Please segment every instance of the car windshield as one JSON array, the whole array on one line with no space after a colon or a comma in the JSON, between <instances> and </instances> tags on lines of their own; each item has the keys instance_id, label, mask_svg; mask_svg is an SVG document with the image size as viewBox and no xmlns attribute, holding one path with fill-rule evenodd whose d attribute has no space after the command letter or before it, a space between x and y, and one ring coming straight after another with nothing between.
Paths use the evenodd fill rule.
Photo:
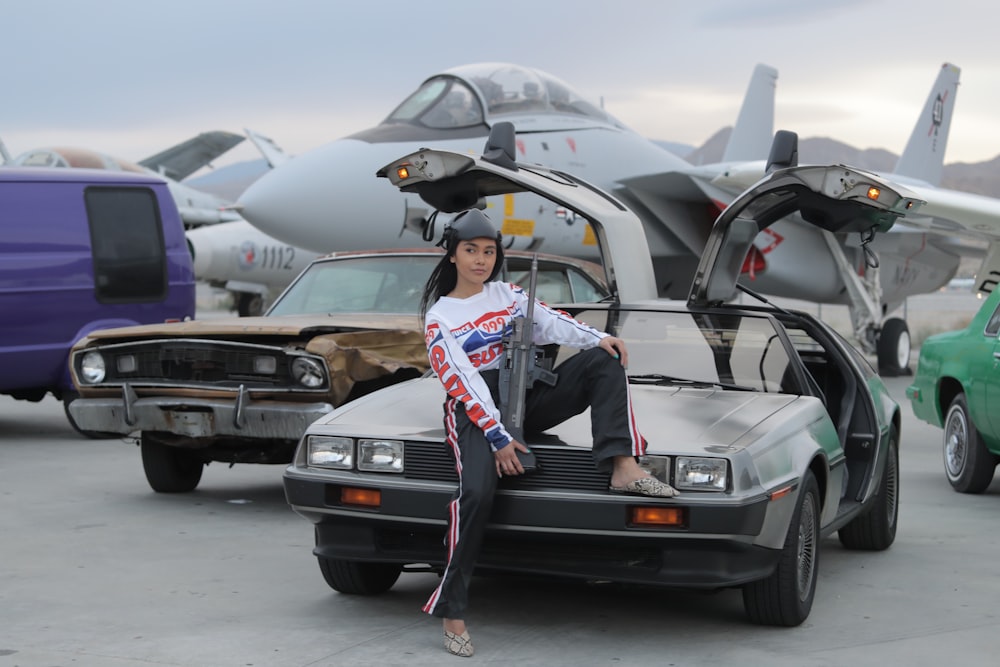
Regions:
<instances>
[{"instance_id":1,"label":"car windshield","mask_svg":"<svg viewBox=\"0 0 1000 667\"><path fill-rule=\"evenodd\" d=\"M634 310L621 312L619 336L626 341L629 353L628 374L634 383L657 384L673 386L713 386L765 392L780 392L794 384L789 354L771 319L743 314L682 312L658 312ZM601 317L597 311L587 311L577 317L594 325Z\"/></svg>"},{"instance_id":2,"label":"car windshield","mask_svg":"<svg viewBox=\"0 0 1000 667\"><path fill-rule=\"evenodd\" d=\"M434 254L424 255L386 254L325 259L314 262L300 276L275 302L268 312L268 316L339 313L372 313L417 314L424 285L441 256ZM540 260L535 291L539 299L549 303L591 303L600 301L609 294L604 287L581 270L563 260L557 262L550 259ZM507 256L508 274L506 280L528 287L530 258Z\"/></svg>"}]
</instances>

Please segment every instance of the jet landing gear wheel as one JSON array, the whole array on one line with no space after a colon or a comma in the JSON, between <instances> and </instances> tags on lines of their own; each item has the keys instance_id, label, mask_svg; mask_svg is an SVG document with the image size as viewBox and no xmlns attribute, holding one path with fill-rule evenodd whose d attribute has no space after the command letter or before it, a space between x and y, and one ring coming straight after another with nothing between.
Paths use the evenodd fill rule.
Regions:
<instances>
[{"instance_id":1,"label":"jet landing gear wheel","mask_svg":"<svg viewBox=\"0 0 1000 667\"><path fill-rule=\"evenodd\" d=\"M250 316L252 317L259 316L263 313L264 307L264 301L262 295L250 292L237 292L236 296L237 313L242 317Z\"/></svg>"},{"instance_id":2,"label":"jet landing gear wheel","mask_svg":"<svg viewBox=\"0 0 1000 667\"><path fill-rule=\"evenodd\" d=\"M877 341L877 352L879 371L882 375L891 377L910 374L909 363L911 351L911 340L908 327L905 321L899 318L889 318L883 325Z\"/></svg>"}]
</instances>

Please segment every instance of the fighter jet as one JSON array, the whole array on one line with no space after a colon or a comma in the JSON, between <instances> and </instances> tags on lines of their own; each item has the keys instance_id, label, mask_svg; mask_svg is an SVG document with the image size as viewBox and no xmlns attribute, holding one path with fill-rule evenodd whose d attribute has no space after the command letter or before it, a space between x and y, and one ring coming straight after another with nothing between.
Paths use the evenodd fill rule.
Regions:
<instances>
[{"instance_id":1,"label":"fighter jet","mask_svg":"<svg viewBox=\"0 0 1000 667\"><path fill-rule=\"evenodd\" d=\"M232 202L196 189L180 182L245 140L242 135L221 131L212 131L200 134L136 163L131 162L89 149L64 147L35 148L12 158L5 148L0 152L5 164L24 166L91 168L153 174L166 181L186 227L191 228L201 225L241 219L239 214L231 208Z\"/></svg>"},{"instance_id":2,"label":"fighter jet","mask_svg":"<svg viewBox=\"0 0 1000 667\"><path fill-rule=\"evenodd\" d=\"M682 171L692 165L638 134L551 74L511 64L489 63L460 66L429 78L379 125L289 159L253 183L238 200L238 208L249 222L270 236L315 252L422 244L435 233L431 211L417 198L389 191L371 175L394 156L422 146L479 153L496 120L512 121L517 129L518 160L525 164L540 163L568 171L613 190L643 214L663 289L679 297L686 295L696 263L718 210ZM560 208L526 195L511 195L486 203L512 248L536 249L585 258L598 258L596 242L585 221L577 220ZM767 154L773 131L774 68L758 66L746 99L762 100L733 134L734 159L763 159ZM677 179L674 191L659 192L659 182L648 192L643 176L662 173Z\"/></svg>"},{"instance_id":3,"label":"fighter jet","mask_svg":"<svg viewBox=\"0 0 1000 667\"><path fill-rule=\"evenodd\" d=\"M460 66L430 77L379 125L304 153L267 173L242 194L237 204L247 220L271 236L313 251L410 245L435 238L435 216L416 197L384 190L371 175L394 156L427 147L479 153L493 123L510 120L517 130L517 162L527 168L535 162L569 172L613 193L637 213L644 223L661 296L678 297L686 293L712 223L736 192L761 176L773 128L774 77L755 74L747 98L771 99L771 107L762 112L745 101L746 114L768 129L755 141L733 143L722 163L696 167L642 137L552 75L513 64L489 63ZM881 240L821 236L793 219L756 240L745 266L745 282L757 291L824 303L845 303L851 308L855 337L865 350L879 356L879 364L888 375L906 371L910 340L904 320L886 317L906 296L936 290L954 276L961 253L943 241L932 245L922 233L886 233ZM512 246L588 258L597 257L596 242L585 220L576 220L560 208L523 195L508 195L485 204ZM931 94L934 116L929 127L921 118L916 131L923 139L922 148L904 151L903 165L926 164L914 176L941 170L959 68L945 66ZM957 209L946 208L925 218L928 229L973 227L983 208L1000 230L1000 202L962 199ZM942 192L929 186L921 192L933 212Z\"/></svg>"}]
</instances>

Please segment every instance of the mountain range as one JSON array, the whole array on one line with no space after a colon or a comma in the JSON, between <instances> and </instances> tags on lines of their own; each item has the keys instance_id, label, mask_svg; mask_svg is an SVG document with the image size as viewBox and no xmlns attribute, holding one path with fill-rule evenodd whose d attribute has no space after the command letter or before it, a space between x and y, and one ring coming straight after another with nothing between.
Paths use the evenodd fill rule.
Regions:
<instances>
[{"instance_id":1,"label":"mountain range","mask_svg":"<svg viewBox=\"0 0 1000 667\"><path fill-rule=\"evenodd\" d=\"M888 173L894 169L899 156L885 149L858 149L839 141L828 138L804 138L799 140L799 163L804 164L844 164L879 173ZM941 187L997 198L1000 198L1000 155L991 160L975 163L945 163ZM726 127L716 133L701 146L684 153L662 144L694 164L706 164L721 161L732 127Z\"/></svg>"}]
</instances>

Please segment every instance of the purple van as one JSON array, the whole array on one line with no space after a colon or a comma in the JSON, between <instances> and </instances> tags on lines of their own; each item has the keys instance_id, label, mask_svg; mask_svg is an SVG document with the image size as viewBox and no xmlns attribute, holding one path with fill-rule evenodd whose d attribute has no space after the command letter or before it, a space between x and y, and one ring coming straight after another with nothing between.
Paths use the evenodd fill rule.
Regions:
<instances>
[{"instance_id":1,"label":"purple van","mask_svg":"<svg viewBox=\"0 0 1000 667\"><path fill-rule=\"evenodd\" d=\"M0 167L0 393L35 402L50 392L67 406L76 396L67 366L68 352L76 341L96 329L192 319L195 312L195 286L192 264L179 214L165 181L146 175L96 170ZM82 431L85 436L101 435Z\"/></svg>"}]
</instances>

